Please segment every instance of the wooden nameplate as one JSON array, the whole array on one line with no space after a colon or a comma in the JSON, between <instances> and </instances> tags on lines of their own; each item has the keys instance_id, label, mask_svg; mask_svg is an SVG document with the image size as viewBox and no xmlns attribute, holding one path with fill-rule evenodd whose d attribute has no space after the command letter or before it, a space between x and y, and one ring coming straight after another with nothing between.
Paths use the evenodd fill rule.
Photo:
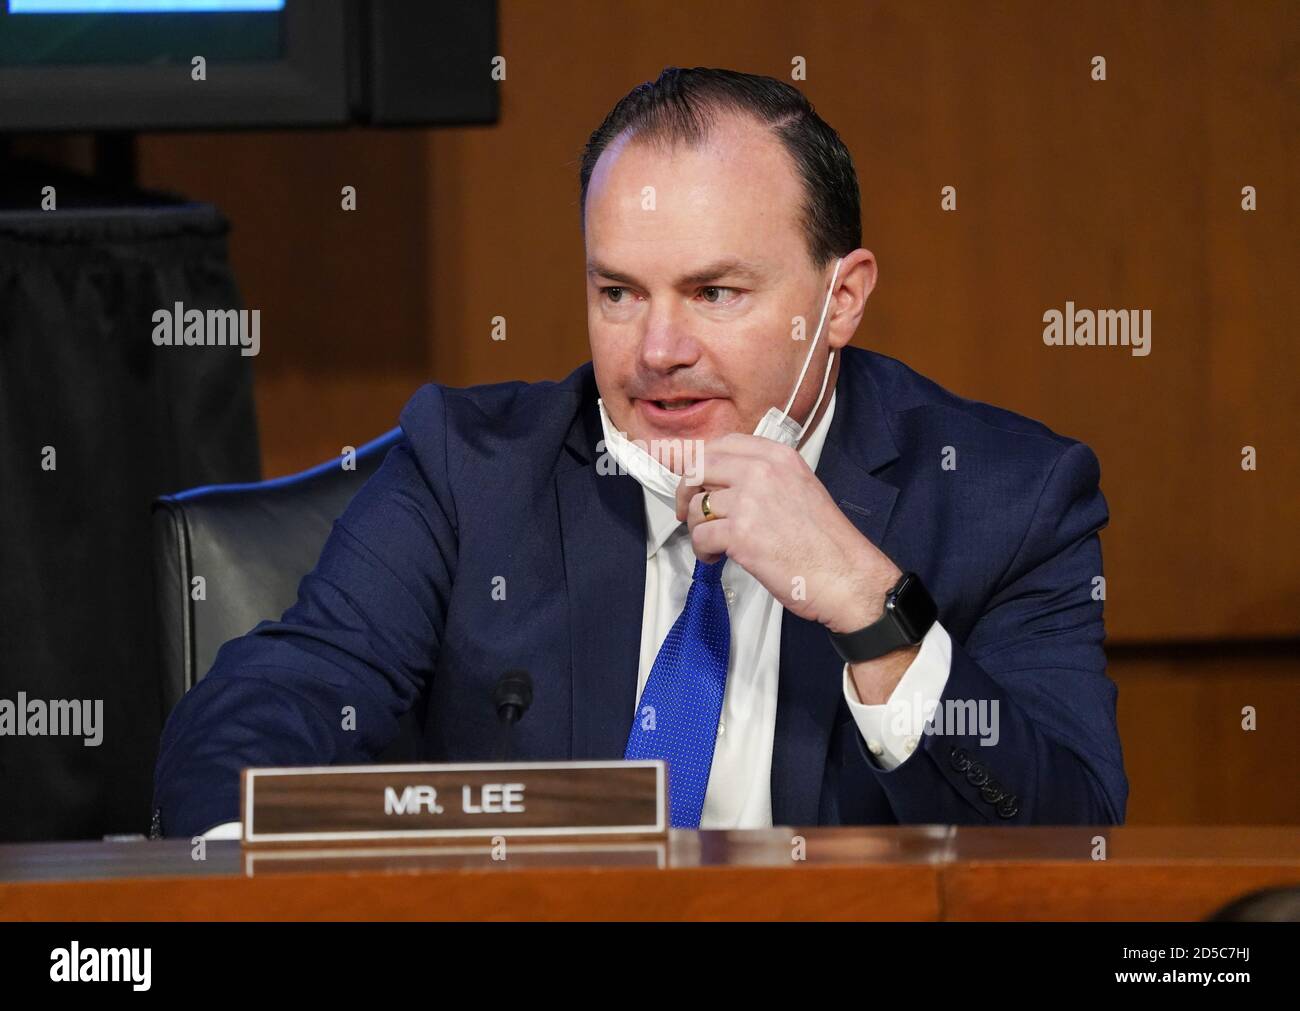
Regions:
<instances>
[{"instance_id":1,"label":"wooden nameplate","mask_svg":"<svg viewBox=\"0 0 1300 1011\"><path fill-rule=\"evenodd\" d=\"M619 761L615 760L478 764L415 764L243 769L241 780L242 839L245 847L391 843L395 841L489 843L499 837L515 842L587 841L667 838L666 764L657 760Z\"/></svg>"}]
</instances>

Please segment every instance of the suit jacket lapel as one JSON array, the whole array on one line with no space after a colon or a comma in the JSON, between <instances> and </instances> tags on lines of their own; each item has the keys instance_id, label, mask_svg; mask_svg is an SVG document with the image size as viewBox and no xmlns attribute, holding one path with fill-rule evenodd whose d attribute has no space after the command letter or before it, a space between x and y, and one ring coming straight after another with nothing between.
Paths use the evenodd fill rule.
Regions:
<instances>
[{"instance_id":1,"label":"suit jacket lapel","mask_svg":"<svg viewBox=\"0 0 1300 1011\"><path fill-rule=\"evenodd\" d=\"M643 612L646 557L646 520L642 487L628 474L601 473L606 467L597 465L596 447L602 436L593 382L565 445L571 455L568 468L557 474L556 486L570 621L572 672L572 759L617 759L623 756L634 716Z\"/></svg>"},{"instance_id":2,"label":"suit jacket lapel","mask_svg":"<svg viewBox=\"0 0 1300 1011\"><path fill-rule=\"evenodd\" d=\"M806 826L818 824L822 784L835 715L843 698L841 670L844 666L821 625L785 612L782 619L777 719L773 749L771 792L774 825ZM875 387L863 361L845 353L836 390L836 408L816 472L833 499L863 535L880 546L899 490L871 474L899 456Z\"/></svg>"}]
</instances>

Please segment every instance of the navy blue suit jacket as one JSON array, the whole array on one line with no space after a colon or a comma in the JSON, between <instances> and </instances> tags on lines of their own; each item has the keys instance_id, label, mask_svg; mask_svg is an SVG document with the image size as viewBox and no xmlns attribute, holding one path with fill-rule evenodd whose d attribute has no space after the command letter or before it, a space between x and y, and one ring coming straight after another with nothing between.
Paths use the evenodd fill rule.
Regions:
<instances>
[{"instance_id":1,"label":"navy blue suit jacket","mask_svg":"<svg viewBox=\"0 0 1300 1011\"><path fill-rule=\"evenodd\" d=\"M520 760L621 759L635 710L645 569L645 513L641 488L631 476L597 473L597 388L589 362L560 383L509 383L464 389L426 385L400 415L404 436L337 522L294 607L221 648L215 664L166 721L156 770L155 801L165 835L189 835L236 817L241 767L370 763L392 745L404 720L423 723L418 758L430 761L491 761L498 737L492 690L506 669L526 667L534 678L535 702L516 730L514 757ZM874 765L843 699L840 662L823 627L784 613L771 785L772 817L777 825L904 823L1116 823L1123 820L1127 788L1116 724L1116 688L1105 672L1102 604L1094 598L1094 579L1102 573L1098 531L1109 519L1093 452L1031 420L953 395L891 358L846 347L837 384L837 406L816 473L848 518L902 569L918 572L934 598L955 647L944 699L999 701L999 741L987 748L975 734L930 736L893 772ZM347 706L355 709L355 729L344 729ZM955 469L943 466L946 446L955 451Z\"/></svg>"}]
</instances>

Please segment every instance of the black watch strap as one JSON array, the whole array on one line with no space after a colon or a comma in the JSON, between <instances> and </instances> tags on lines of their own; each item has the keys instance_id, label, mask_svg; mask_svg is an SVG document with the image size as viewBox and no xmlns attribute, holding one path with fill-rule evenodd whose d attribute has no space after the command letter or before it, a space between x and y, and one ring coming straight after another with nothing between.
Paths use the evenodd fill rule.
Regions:
<instances>
[{"instance_id":1,"label":"black watch strap","mask_svg":"<svg viewBox=\"0 0 1300 1011\"><path fill-rule=\"evenodd\" d=\"M937 608L918 575L906 571L886 595L884 613L877 621L857 631L849 633L838 633L828 630L833 646L846 663L858 663L876 659L898 649L917 644L922 640L937 618Z\"/></svg>"}]
</instances>

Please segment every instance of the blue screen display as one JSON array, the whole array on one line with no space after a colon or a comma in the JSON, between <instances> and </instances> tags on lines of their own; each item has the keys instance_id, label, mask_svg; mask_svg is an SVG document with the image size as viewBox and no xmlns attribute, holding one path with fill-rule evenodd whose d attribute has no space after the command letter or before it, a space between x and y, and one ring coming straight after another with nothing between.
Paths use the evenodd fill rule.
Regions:
<instances>
[{"instance_id":1,"label":"blue screen display","mask_svg":"<svg viewBox=\"0 0 1300 1011\"><path fill-rule=\"evenodd\" d=\"M27 66L137 65L154 67L188 65L195 54L202 55L210 64L273 61L283 58L285 20L289 6L284 0L0 0L0 68Z\"/></svg>"},{"instance_id":2,"label":"blue screen display","mask_svg":"<svg viewBox=\"0 0 1300 1011\"><path fill-rule=\"evenodd\" d=\"M278 11L284 8L284 0L8 0L9 14L161 13Z\"/></svg>"}]
</instances>

